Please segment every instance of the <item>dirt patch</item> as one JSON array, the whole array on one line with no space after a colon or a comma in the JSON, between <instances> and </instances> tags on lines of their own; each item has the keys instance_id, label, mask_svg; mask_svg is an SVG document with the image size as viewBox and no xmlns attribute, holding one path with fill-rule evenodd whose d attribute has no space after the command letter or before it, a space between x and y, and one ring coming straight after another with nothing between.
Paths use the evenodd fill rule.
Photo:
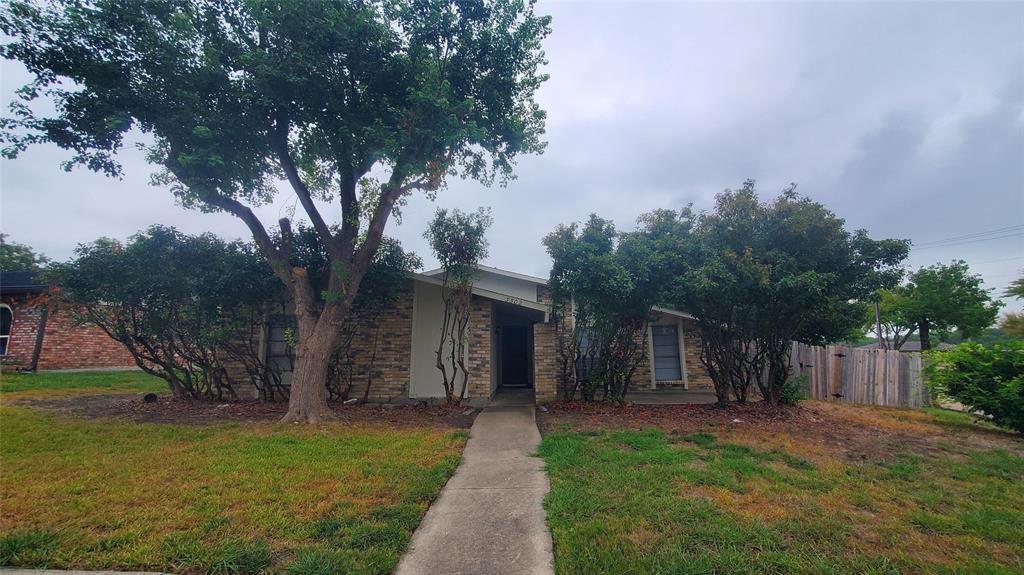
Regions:
<instances>
[{"instance_id":1,"label":"dirt patch","mask_svg":"<svg viewBox=\"0 0 1024 575\"><path fill-rule=\"evenodd\" d=\"M566 402L550 404L548 412L538 411L538 424L543 434L564 429L587 430L602 428L640 429L653 427L680 434L708 432L737 443L795 451L812 458L824 460L839 456L848 460L885 460L902 451L918 453L947 453L951 443L961 447L974 448L1001 447L1024 454L1024 443L1018 434L980 429L965 430L962 426L948 425L923 412L906 409L879 408L849 404L809 401L796 406L772 408L762 403L718 405L618 406L598 403Z\"/></svg>"},{"instance_id":2,"label":"dirt patch","mask_svg":"<svg viewBox=\"0 0 1024 575\"><path fill-rule=\"evenodd\" d=\"M80 418L113 418L145 423L205 425L227 422L273 422L280 419L288 409L285 402L268 403L255 400L241 401L210 401L175 398L161 393L157 402L144 403L142 394L122 394L67 395L59 398L25 399L12 402ZM344 423L373 423L397 426L469 429L477 413L466 407L411 405L347 404L330 402L337 421Z\"/></svg>"}]
</instances>

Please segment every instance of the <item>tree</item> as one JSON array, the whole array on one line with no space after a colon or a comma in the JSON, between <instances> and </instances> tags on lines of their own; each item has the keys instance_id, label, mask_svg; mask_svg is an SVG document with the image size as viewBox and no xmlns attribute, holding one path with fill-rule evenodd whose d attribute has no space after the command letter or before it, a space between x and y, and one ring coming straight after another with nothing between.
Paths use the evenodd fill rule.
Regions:
<instances>
[{"instance_id":1,"label":"tree","mask_svg":"<svg viewBox=\"0 0 1024 575\"><path fill-rule=\"evenodd\" d=\"M965 342L948 351L930 352L925 368L929 384L941 393L952 398L966 407L969 412L979 412L985 414L995 423L1024 433L1024 340L1011 340L1006 342L985 346L972 342Z\"/></svg>"},{"instance_id":2,"label":"tree","mask_svg":"<svg viewBox=\"0 0 1024 575\"><path fill-rule=\"evenodd\" d=\"M612 222L592 214L585 224L560 225L543 240L553 263L549 284L552 291L554 321L556 328L556 344L562 388L566 399L573 399L578 392L585 401L600 398L618 402L623 400L638 366L646 356L647 328L653 306L657 303L660 292L653 239L641 232L618 233Z\"/></svg>"},{"instance_id":3,"label":"tree","mask_svg":"<svg viewBox=\"0 0 1024 575\"><path fill-rule=\"evenodd\" d=\"M1001 331L1008 335L1018 337L1024 337L1024 314L1018 313L1007 313L1000 325Z\"/></svg>"},{"instance_id":4,"label":"tree","mask_svg":"<svg viewBox=\"0 0 1024 575\"><path fill-rule=\"evenodd\" d=\"M1024 299L1024 275L1020 278L1014 280L1004 292L1004 297L1014 297L1020 299Z\"/></svg>"},{"instance_id":5,"label":"tree","mask_svg":"<svg viewBox=\"0 0 1024 575\"><path fill-rule=\"evenodd\" d=\"M863 305L878 289L895 285L900 276L899 263L907 256L908 242L901 240L871 240L863 230L851 232L844 228L845 222L820 204L798 194L791 184L773 202L760 201L753 180L749 180L738 190L727 190L717 196L714 211L694 215L686 209L678 217L689 231L667 299L677 309L685 309L694 315L702 336L701 359L714 383L719 402L727 401L730 391L740 402L746 397L747 389L756 382L764 398L773 405L780 400L789 372L789 356L792 340L818 345L844 339L862 323Z\"/></svg>"},{"instance_id":6,"label":"tree","mask_svg":"<svg viewBox=\"0 0 1024 575\"><path fill-rule=\"evenodd\" d=\"M982 278L978 275L972 275L967 262L955 261L948 265L939 264L921 269L910 275L906 284L893 289L883 295L883 318L893 329L904 333L902 341L895 341L894 348L899 349L911 333L916 329L923 350L931 349L931 335L935 332L943 339L948 338L953 329L958 330L964 339L977 335L995 322L1002 302L993 301L988 291L982 287Z\"/></svg>"},{"instance_id":7,"label":"tree","mask_svg":"<svg viewBox=\"0 0 1024 575\"><path fill-rule=\"evenodd\" d=\"M123 171L116 157L133 127L151 136L146 157L161 168L154 181L169 185L183 205L207 211L224 211L241 219L293 299L300 333L287 420L317 422L328 415L325 383L330 358L393 211L417 190L432 194L443 187L447 175L458 174L487 183L509 179L517 155L540 151L545 116L533 98L546 76L537 71L544 62L541 40L548 34L550 18L535 15L533 1L374 0L348 1L155 0L148 2L117 0L55 0L46 4L16 0L0 8L0 28L11 40L0 49L5 57L22 62L34 76L2 124L5 157L14 157L34 143L51 142L74 153L64 168L81 166L116 177ZM250 207L273 201L280 178L286 180L329 255L328 289L318 292L311 286L308 269L290 265L294 239L289 218L279 221L283 241L278 246ZM28 104L42 95L54 100L55 114L39 117ZM342 216L333 230L316 201L336 202Z\"/></svg>"},{"instance_id":8,"label":"tree","mask_svg":"<svg viewBox=\"0 0 1024 575\"><path fill-rule=\"evenodd\" d=\"M39 271L49 260L44 255L38 254L28 245L7 241L8 234L0 233L0 270L9 271Z\"/></svg>"},{"instance_id":9,"label":"tree","mask_svg":"<svg viewBox=\"0 0 1024 575\"><path fill-rule=\"evenodd\" d=\"M140 369L164 379L176 397L234 398L237 382L225 368L225 359L238 360L244 367L251 383L266 394L281 380L263 360L262 351L251 345L268 312L284 305L282 290L266 263L250 243L226 242L212 235L187 236L170 227L154 226L131 237L126 244L104 238L78 248L72 261L53 265L47 273L57 287L57 305L65 306L76 321L95 325L126 347Z\"/></svg>"},{"instance_id":10,"label":"tree","mask_svg":"<svg viewBox=\"0 0 1024 575\"><path fill-rule=\"evenodd\" d=\"M441 372L447 402L457 404L465 398L470 374L465 364L467 331L470 318L473 282L479 270L480 261L487 256L486 231L493 222L488 210L481 208L472 213L465 213L457 209L450 211L439 208L424 235L441 265L442 273L442 319L436 352L436 367Z\"/></svg>"}]
</instances>

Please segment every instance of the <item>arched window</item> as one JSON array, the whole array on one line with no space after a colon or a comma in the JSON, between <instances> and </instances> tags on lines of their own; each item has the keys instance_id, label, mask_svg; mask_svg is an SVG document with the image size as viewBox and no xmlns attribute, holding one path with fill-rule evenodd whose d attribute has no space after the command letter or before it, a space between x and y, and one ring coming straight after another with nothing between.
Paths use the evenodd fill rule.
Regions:
<instances>
[{"instance_id":1,"label":"arched window","mask_svg":"<svg viewBox=\"0 0 1024 575\"><path fill-rule=\"evenodd\" d=\"M13 313L11 308L5 304L0 304L0 355L6 355L13 321Z\"/></svg>"}]
</instances>

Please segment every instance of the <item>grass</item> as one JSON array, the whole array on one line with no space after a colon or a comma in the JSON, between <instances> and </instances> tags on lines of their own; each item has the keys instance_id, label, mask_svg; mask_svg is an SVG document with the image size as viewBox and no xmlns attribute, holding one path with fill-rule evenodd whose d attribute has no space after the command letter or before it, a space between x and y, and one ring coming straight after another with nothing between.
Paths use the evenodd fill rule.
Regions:
<instances>
[{"instance_id":1,"label":"grass","mask_svg":"<svg viewBox=\"0 0 1024 575\"><path fill-rule=\"evenodd\" d=\"M885 459L856 461L800 453L800 442L781 434L761 437L754 445L728 439L728 432L679 434L655 429L556 430L545 437L538 451L546 463L552 488L544 503L555 544L556 570L559 574L816 573L1024 573L1024 456L1002 448L973 449L952 445L937 453L917 453L896 445Z\"/></svg>"},{"instance_id":2,"label":"grass","mask_svg":"<svg viewBox=\"0 0 1024 575\"><path fill-rule=\"evenodd\" d=\"M158 392L167 390L166 383L161 379L138 370L114 371L60 372L19 373L3 372L0 376L0 394L18 394L18 397L45 395L61 395L91 392L105 393L110 392Z\"/></svg>"},{"instance_id":3,"label":"grass","mask_svg":"<svg viewBox=\"0 0 1024 575\"><path fill-rule=\"evenodd\" d=\"M417 427L397 429L374 425L328 425L316 429L267 423L202 426L142 424L113 420L71 419L20 405L0 407L0 565L38 568L152 570L180 573L239 574L262 573L388 573L395 567L423 513L459 463L466 433ZM140 391L154 387L136 372L106 374L41 374L33 376L3 376L5 392L23 392L29 388L71 393L95 389Z\"/></svg>"}]
</instances>

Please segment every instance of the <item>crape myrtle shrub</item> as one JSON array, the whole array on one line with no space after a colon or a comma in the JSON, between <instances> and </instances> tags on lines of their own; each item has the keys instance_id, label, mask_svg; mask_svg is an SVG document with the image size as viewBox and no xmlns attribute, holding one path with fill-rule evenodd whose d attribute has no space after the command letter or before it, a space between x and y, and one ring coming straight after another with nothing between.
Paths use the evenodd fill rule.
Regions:
<instances>
[{"instance_id":1,"label":"crape myrtle shrub","mask_svg":"<svg viewBox=\"0 0 1024 575\"><path fill-rule=\"evenodd\" d=\"M288 397L288 387L282 383L281 365L266 361L262 338L268 316L290 312L289 300L266 260L251 242L227 242L210 234L190 236L168 227L152 226L123 243L105 238L79 247L71 261L50 266L50 282L60 286L56 304L67 307L76 321L95 325L126 347L140 368L165 380L173 394L180 397L213 398L236 397L240 384L253 385L263 399L271 400ZM351 343L354 332L372 326L380 311L395 301L403 282L420 263L416 257L403 251L397 242L386 238L367 275L368 288L356 301L358 320L346 324L332 356L331 376L326 383L334 396L347 397L352 386L353 358ZM326 282L328 263L314 233L299 227L292 257L310 267L313 285ZM292 344L301 334L291 333ZM228 364L242 368L230 370Z\"/></svg>"}]
</instances>

